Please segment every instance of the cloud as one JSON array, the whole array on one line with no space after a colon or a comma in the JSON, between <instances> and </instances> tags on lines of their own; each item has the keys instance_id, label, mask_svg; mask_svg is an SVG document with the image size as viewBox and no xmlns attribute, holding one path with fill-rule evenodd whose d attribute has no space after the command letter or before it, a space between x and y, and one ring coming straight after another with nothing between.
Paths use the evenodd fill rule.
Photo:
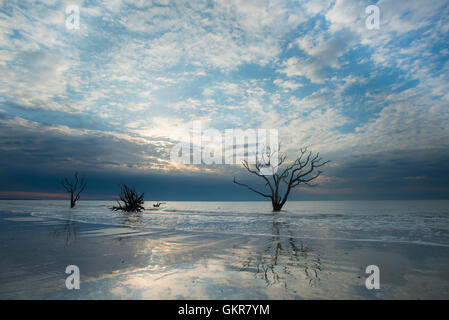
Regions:
<instances>
[{"instance_id":1,"label":"cloud","mask_svg":"<svg viewBox=\"0 0 449 320\"><path fill-rule=\"evenodd\" d=\"M304 84L293 81L287 80L277 79L273 81L273 83L282 88L288 90L295 90L298 88L303 87L303 85Z\"/></svg>"},{"instance_id":2,"label":"cloud","mask_svg":"<svg viewBox=\"0 0 449 320\"><path fill-rule=\"evenodd\" d=\"M423 180L427 178L426 176L408 176L410 177L405 177L402 179L406 180L415 181L419 181Z\"/></svg>"},{"instance_id":3,"label":"cloud","mask_svg":"<svg viewBox=\"0 0 449 320\"><path fill-rule=\"evenodd\" d=\"M16 168L29 169L30 166L40 170L49 168L60 169L74 168L80 170L91 170L95 168L99 170L106 168L145 170L152 170L159 169L166 170L169 166L169 160L166 148L170 143L164 140L154 140L135 137L125 134L87 130L76 130L64 126L46 125L16 117L0 119L0 134L3 166L7 166L12 170Z\"/></svg>"},{"instance_id":4,"label":"cloud","mask_svg":"<svg viewBox=\"0 0 449 320\"><path fill-rule=\"evenodd\" d=\"M322 64L318 61L310 58L306 59L300 59L296 57L292 57L283 62L282 67L278 72L283 73L288 77L304 77L308 79L313 83L323 83L327 78L326 72L321 68L323 68Z\"/></svg>"},{"instance_id":5,"label":"cloud","mask_svg":"<svg viewBox=\"0 0 449 320\"><path fill-rule=\"evenodd\" d=\"M297 38L295 42L298 47L306 54L306 58L292 57L283 62L282 67L277 71L285 74L289 77L295 77L302 76L307 78L313 83L322 83L330 78L328 68L340 68L339 58L356 44L357 36L353 33L349 31L342 31L329 36L323 32L310 34Z\"/></svg>"},{"instance_id":6,"label":"cloud","mask_svg":"<svg viewBox=\"0 0 449 320\"><path fill-rule=\"evenodd\" d=\"M62 97L66 94L67 86L77 87L77 79L69 72L73 66L73 60L59 55L40 51L17 52L14 61L14 66L6 66L2 68L8 76L2 80L3 84L1 93L8 96L10 100L28 107L59 109L68 111L64 106L60 106L53 104L48 100L56 96Z\"/></svg>"},{"instance_id":7,"label":"cloud","mask_svg":"<svg viewBox=\"0 0 449 320\"><path fill-rule=\"evenodd\" d=\"M356 35L354 33L347 31L341 31L343 32L336 33L327 39L324 37L323 33L316 35L312 34L297 38L296 42L299 48L304 51L307 55L312 57L320 63L324 65L328 65L332 67L338 67L338 58L348 50L352 49L357 39Z\"/></svg>"},{"instance_id":8,"label":"cloud","mask_svg":"<svg viewBox=\"0 0 449 320\"><path fill-rule=\"evenodd\" d=\"M280 40L282 36L297 27L304 19L299 8L289 7L287 1L215 1L209 4L204 1L199 1L192 5L181 2L170 2L165 6L155 5L147 7L138 6L134 8L127 6L127 10L120 12L120 22L130 32L136 32L148 35L146 56L160 67L175 64L182 61L194 66L219 68L225 71L232 70L241 65L249 62L264 65L273 60L280 51Z\"/></svg>"}]
</instances>

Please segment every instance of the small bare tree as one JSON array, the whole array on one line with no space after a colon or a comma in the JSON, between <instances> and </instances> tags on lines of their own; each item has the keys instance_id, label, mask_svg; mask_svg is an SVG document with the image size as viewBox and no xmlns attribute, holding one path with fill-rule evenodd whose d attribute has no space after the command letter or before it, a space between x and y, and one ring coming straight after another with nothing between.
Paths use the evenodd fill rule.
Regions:
<instances>
[{"instance_id":1,"label":"small bare tree","mask_svg":"<svg viewBox=\"0 0 449 320\"><path fill-rule=\"evenodd\" d=\"M83 176L80 180L77 172L75 172L74 177L75 177L75 181L70 181L66 178L60 181L61 184L68 193L70 193L71 197L70 202L71 208L75 207L76 203L79 199L80 198L80 194L86 189L87 182L84 176Z\"/></svg>"},{"instance_id":2,"label":"small bare tree","mask_svg":"<svg viewBox=\"0 0 449 320\"><path fill-rule=\"evenodd\" d=\"M259 191L246 184L238 182L234 176L234 183L243 186L256 193L264 197L271 199L273 211L280 211L286 202L291 190L297 186L303 184L311 186L311 182L320 176L322 172L316 169L323 166L330 161L324 161L319 157L319 153L314 154L305 148L300 148L298 157L294 162L289 165L285 164L287 157L285 153L280 154L278 150L269 153L256 160L256 164L252 168L245 159L243 165L247 171L259 177L264 180L266 192ZM273 173L271 177L260 172L262 168L270 167ZM272 163L275 157L277 152L277 163Z\"/></svg>"},{"instance_id":3,"label":"small bare tree","mask_svg":"<svg viewBox=\"0 0 449 320\"><path fill-rule=\"evenodd\" d=\"M133 187L129 187L124 183L121 187L121 191L119 195L120 200L123 202L123 205L117 200L118 206L113 206L111 209L114 211L119 211L119 210L127 212L140 212L146 210L143 206L144 202L144 193L138 194Z\"/></svg>"}]
</instances>

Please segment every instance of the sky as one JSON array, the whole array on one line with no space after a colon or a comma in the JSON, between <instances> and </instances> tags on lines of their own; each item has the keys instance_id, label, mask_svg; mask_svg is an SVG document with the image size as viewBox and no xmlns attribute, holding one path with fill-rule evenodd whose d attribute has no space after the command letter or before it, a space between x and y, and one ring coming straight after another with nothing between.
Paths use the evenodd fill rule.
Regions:
<instances>
[{"instance_id":1,"label":"sky","mask_svg":"<svg viewBox=\"0 0 449 320\"><path fill-rule=\"evenodd\" d=\"M306 146L330 161L315 187L301 186L290 196L292 200L400 199L449 199L449 1L434 0L380 1L323 0L309 1L258 0L174 1L108 0L104 1L0 1L0 198L61 198L64 191L57 181L77 171L87 176L89 184L83 199L111 198L119 192L119 183L127 183L144 192L148 200L259 200L259 196L232 183L233 177L263 187L239 165L175 164L170 158L170 150L184 139L178 132L191 130L193 121L200 121L202 129L277 129L283 152L292 160L300 147ZM369 4L379 7L379 28L368 28L366 8ZM75 4L79 9L79 28L68 28L66 8Z\"/></svg>"}]
</instances>

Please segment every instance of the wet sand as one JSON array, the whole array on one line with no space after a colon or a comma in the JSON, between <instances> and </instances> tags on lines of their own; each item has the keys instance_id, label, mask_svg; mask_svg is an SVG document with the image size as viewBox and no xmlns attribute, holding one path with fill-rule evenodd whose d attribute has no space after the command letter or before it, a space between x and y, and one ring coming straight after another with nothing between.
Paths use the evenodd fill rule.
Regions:
<instances>
[{"instance_id":1,"label":"wet sand","mask_svg":"<svg viewBox=\"0 0 449 320\"><path fill-rule=\"evenodd\" d=\"M449 247L406 243L318 240L291 238L283 225L273 223L273 236L254 236L180 231L160 229L142 231L137 227L119 227L44 218L38 218L23 214L0 213L0 299L449 299ZM380 290L368 290L365 286L365 268L369 265L377 265L380 269ZM68 265L77 265L80 269L80 290L68 290L65 285L65 270Z\"/></svg>"}]
</instances>

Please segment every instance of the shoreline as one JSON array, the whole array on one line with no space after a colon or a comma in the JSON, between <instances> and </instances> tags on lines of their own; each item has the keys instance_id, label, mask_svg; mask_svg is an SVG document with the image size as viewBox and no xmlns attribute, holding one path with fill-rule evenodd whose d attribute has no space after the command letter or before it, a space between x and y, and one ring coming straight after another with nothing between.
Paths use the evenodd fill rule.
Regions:
<instances>
[{"instance_id":1,"label":"shoreline","mask_svg":"<svg viewBox=\"0 0 449 320\"><path fill-rule=\"evenodd\" d=\"M324 239L299 239L282 233L264 236L160 229L144 230L137 228L37 217L28 214L0 213L0 234L1 244L0 253L4 258L0 264L2 286L0 290L0 299L278 299L449 299L449 274L447 270L449 259L449 248L434 246L428 251L429 246L424 244L372 242ZM377 263L381 271L381 290L369 290L365 288L364 266ZM81 290L67 290L65 286L65 266L79 264L81 277Z\"/></svg>"},{"instance_id":2,"label":"shoreline","mask_svg":"<svg viewBox=\"0 0 449 320\"><path fill-rule=\"evenodd\" d=\"M345 238L336 238L304 237L281 235L278 236L288 238L293 238L298 240L317 241L331 241L354 242L370 242L379 243L413 245L432 246L449 248L449 244L445 244L436 242L426 242L418 240L417 241L405 240L372 239L364 238L349 239ZM263 237L270 237L274 235L265 233L264 234L258 233L242 233L232 232L210 231L188 230L174 228L169 230L175 230L181 232L204 233L218 234L234 236ZM105 228L112 227L117 227L130 228L130 226L123 224L105 223L97 222L99 223L94 223L78 219L43 216L36 216L31 213L30 217L43 218L52 220L64 221L68 220L79 223L91 224L104 226ZM163 231L169 229L167 228L154 226L150 228L144 227L151 232L157 230ZM143 212L137 214L133 214L133 216L138 216L142 214L151 214ZM1 218L2 212L1 211L0 216Z\"/></svg>"}]
</instances>

